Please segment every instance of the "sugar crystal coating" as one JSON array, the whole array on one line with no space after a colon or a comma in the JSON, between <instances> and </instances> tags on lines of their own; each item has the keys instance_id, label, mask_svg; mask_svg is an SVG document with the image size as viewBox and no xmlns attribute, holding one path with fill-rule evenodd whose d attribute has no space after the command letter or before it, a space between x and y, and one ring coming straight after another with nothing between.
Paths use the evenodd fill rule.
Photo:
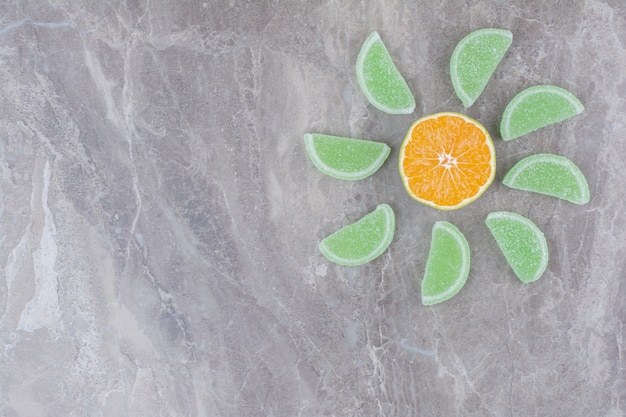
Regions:
<instances>
[{"instance_id":1,"label":"sugar crystal coating","mask_svg":"<svg viewBox=\"0 0 626 417\"><path fill-rule=\"evenodd\" d=\"M551 154L536 154L527 157L518 162L504 177L503 184L511 188L534 192L560 198L576 204L586 204L590 199L590 194L588 184L582 172L572 161L562 156Z\"/></svg>"},{"instance_id":2,"label":"sugar crystal coating","mask_svg":"<svg viewBox=\"0 0 626 417\"><path fill-rule=\"evenodd\" d=\"M433 227L432 231L431 244L426 266L425 274L422 283L422 304L429 305L439 303L449 299L458 293L464 285L469 274L470 266L470 250L468 242L457 227L447 221L437 221Z\"/></svg>"},{"instance_id":3,"label":"sugar crystal coating","mask_svg":"<svg viewBox=\"0 0 626 417\"><path fill-rule=\"evenodd\" d=\"M521 281L525 283L531 282L540 278L546 269L548 260L548 249L546 240L543 234L532 221L516 213L502 211L490 213L487 217L486 224L510 266Z\"/></svg>"},{"instance_id":4,"label":"sugar crystal coating","mask_svg":"<svg viewBox=\"0 0 626 417\"><path fill-rule=\"evenodd\" d=\"M324 173L335 178L345 180L358 180L370 176L380 168L389 155L391 150L389 146L384 143L357 139L318 134L306 134L304 138L306 150L315 166Z\"/></svg>"},{"instance_id":5,"label":"sugar crystal coating","mask_svg":"<svg viewBox=\"0 0 626 417\"><path fill-rule=\"evenodd\" d=\"M340 265L353 266L361 265L371 261L382 254L392 241L395 231L395 216L391 207L386 204L380 204L374 211L366 215L359 220L341 229L325 238L320 242L319 249L326 258Z\"/></svg>"},{"instance_id":6,"label":"sugar crystal coating","mask_svg":"<svg viewBox=\"0 0 626 417\"><path fill-rule=\"evenodd\" d=\"M370 103L380 110L390 114L411 114L415 108L415 99L406 82L396 67L388 51L377 32L373 32L364 43L357 58L356 70L357 80L362 91Z\"/></svg>"},{"instance_id":7,"label":"sugar crystal coating","mask_svg":"<svg viewBox=\"0 0 626 417\"><path fill-rule=\"evenodd\" d=\"M510 140L527 134L546 126L560 122L581 113L585 109L578 99L570 92L562 88L550 85L538 85L524 90L514 97L504 110L501 123L501 135L503 140Z\"/></svg>"},{"instance_id":8,"label":"sugar crystal coating","mask_svg":"<svg viewBox=\"0 0 626 417\"><path fill-rule=\"evenodd\" d=\"M506 30L498 29L480 29L469 34L458 43L453 52L450 63L450 73L455 92L466 108L471 106L480 95L512 42L512 33Z\"/></svg>"}]
</instances>

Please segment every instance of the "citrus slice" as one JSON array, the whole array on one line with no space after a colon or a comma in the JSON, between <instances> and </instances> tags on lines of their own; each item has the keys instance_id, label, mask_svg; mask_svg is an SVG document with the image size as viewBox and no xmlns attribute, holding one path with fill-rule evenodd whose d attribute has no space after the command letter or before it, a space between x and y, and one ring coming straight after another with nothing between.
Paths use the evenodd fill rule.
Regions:
<instances>
[{"instance_id":1,"label":"citrus slice","mask_svg":"<svg viewBox=\"0 0 626 417\"><path fill-rule=\"evenodd\" d=\"M316 134L304 134L304 140L306 149L314 165L322 172L334 178L345 180L358 180L368 177L378 170L390 154L391 148L384 143L358 139Z\"/></svg>"},{"instance_id":2,"label":"citrus slice","mask_svg":"<svg viewBox=\"0 0 626 417\"><path fill-rule=\"evenodd\" d=\"M548 246L544 235L532 221L516 213L502 211L490 213L487 217L486 223L508 263L520 280L525 283L536 281L543 275L548 263Z\"/></svg>"},{"instance_id":3,"label":"citrus slice","mask_svg":"<svg viewBox=\"0 0 626 417\"><path fill-rule=\"evenodd\" d=\"M551 85L539 85L525 89L514 97L504 110L500 127L502 139L508 141L527 134L541 128L564 120L582 113L584 108L580 101L570 92L562 88Z\"/></svg>"},{"instance_id":4,"label":"citrus slice","mask_svg":"<svg viewBox=\"0 0 626 417\"><path fill-rule=\"evenodd\" d=\"M543 194L563 199L576 204L586 204L590 199L589 187L584 175L572 161L562 156L551 154L535 154L522 159L510 169L503 179L503 184L511 188Z\"/></svg>"},{"instance_id":5,"label":"citrus slice","mask_svg":"<svg viewBox=\"0 0 626 417\"><path fill-rule=\"evenodd\" d=\"M449 299L458 293L464 285L469 274L470 266L470 251L468 243L464 236L457 227L447 221L438 221L433 225L431 244L426 266L424 278L422 282L422 304L427 305L437 304Z\"/></svg>"},{"instance_id":6,"label":"citrus slice","mask_svg":"<svg viewBox=\"0 0 626 417\"><path fill-rule=\"evenodd\" d=\"M452 83L457 95L465 107L470 107L483 91L497 66L512 43L512 33L506 30L496 29L480 29L469 34L458 43L451 56L450 71Z\"/></svg>"},{"instance_id":7,"label":"citrus slice","mask_svg":"<svg viewBox=\"0 0 626 417\"><path fill-rule=\"evenodd\" d=\"M338 264L348 266L355 266L367 263L379 256L387 249L393 238L395 230L395 216L391 207L386 204L379 204L376 209L355 222L326 237L320 242L319 249L327 259Z\"/></svg>"},{"instance_id":8,"label":"citrus slice","mask_svg":"<svg viewBox=\"0 0 626 417\"><path fill-rule=\"evenodd\" d=\"M399 159L399 170L405 189L412 198L426 205L443 210L458 209L477 199L489 186L494 179L496 159L494 146L487 130L478 122L462 114L447 112L426 116L418 120L411 126L401 147Z\"/></svg>"},{"instance_id":9,"label":"citrus slice","mask_svg":"<svg viewBox=\"0 0 626 417\"><path fill-rule=\"evenodd\" d=\"M372 32L363 45L357 57L356 69L357 81L362 91L370 103L381 111L391 114L411 114L415 108L415 99L406 82L396 67L388 51L377 32Z\"/></svg>"}]
</instances>

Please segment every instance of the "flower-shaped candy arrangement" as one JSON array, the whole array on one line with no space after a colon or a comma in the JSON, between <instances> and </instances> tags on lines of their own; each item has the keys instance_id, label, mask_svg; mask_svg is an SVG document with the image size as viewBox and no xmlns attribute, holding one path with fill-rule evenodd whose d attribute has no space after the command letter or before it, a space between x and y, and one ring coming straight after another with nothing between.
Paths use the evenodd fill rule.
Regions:
<instances>
[{"instance_id":1,"label":"flower-shaped candy arrangement","mask_svg":"<svg viewBox=\"0 0 626 417\"><path fill-rule=\"evenodd\" d=\"M421 117L411 125L399 151L399 176L408 194L417 201L435 209L446 210L460 209L480 197L495 179L496 156L490 133L477 121L460 113L444 112ZM465 107L470 107L480 95L513 41L511 32L500 29L481 29L473 32L461 40L453 51L450 62L450 75L455 92ZM456 295L466 282L470 269L470 247L462 232L448 221L438 221L433 225L430 248L421 285L423 305L437 304ZM356 62L356 73L359 86L370 103L379 110L391 114L411 114L415 108L414 96L377 32L373 32L364 42ZM313 133L304 134L305 147L314 165L323 173L341 180L359 180L374 174L388 158L391 148L385 143ZM375 210L323 239L319 246L321 253L332 262L346 266L358 266L369 262L382 254L392 242L395 229L395 217L392 207L382 202ZM582 113L584 107L575 96L566 90L552 85L538 85L522 90L506 107L501 120L500 133L502 139L508 141ZM548 264L548 246L544 235L530 219L512 212L498 211L488 214L485 223L514 273L524 283L540 279ZM550 154L535 154L522 159L504 176L503 184L512 188L549 195L577 204L589 202L589 189L583 173L572 161L562 156Z\"/></svg>"}]
</instances>

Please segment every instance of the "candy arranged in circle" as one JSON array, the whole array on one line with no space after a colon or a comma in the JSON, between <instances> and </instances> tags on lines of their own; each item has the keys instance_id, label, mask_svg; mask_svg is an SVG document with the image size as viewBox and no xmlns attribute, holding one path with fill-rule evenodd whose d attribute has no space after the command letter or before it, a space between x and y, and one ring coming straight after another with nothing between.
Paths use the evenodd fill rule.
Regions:
<instances>
[{"instance_id":1,"label":"candy arranged in circle","mask_svg":"<svg viewBox=\"0 0 626 417\"><path fill-rule=\"evenodd\" d=\"M532 221L518 214L504 211L490 213L486 219L486 224L511 268L520 280L525 283L533 282L540 278L546 269L549 259L547 242L544 235Z\"/></svg>"},{"instance_id":2,"label":"candy arranged in circle","mask_svg":"<svg viewBox=\"0 0 626 417\"><path fill-rule=\"evenodd\" d=\"M515 96L507 106L503 114L500 127L502 139L508 141L527 134L546 126L565 120L581 113L584 109L582 103L570 92L562 88L551 85L538 85L524 90Z\"/></svg>"},{"instance_id":3,"label":"candy arranged in circle","mask_svg":"<svg viewBox=\"0 0 626 417\"><path fill-rule=\"evenodd\" d=\"M496 159L494 146L489 133L479 122L465 115L452 112L444 112L422 117L413 123L406 135L399 151L399 173L404 186L410 197L428 206L443 210L459 209L480 197L495 179ZM467 240L457 227L447 221L438 221L433 225L429 252L421 285L421 298L424 305L436 304L450 299L460 291L467 281L470 269L470 249ZM459 42L450 60L450 73L455 92L465 107L471 106L483 91L511 44L512 32L499 29L482 29L471 33ZM377 32L373 32L364 43L357 57L356 74L359 86L371 104L382 111L392 114L408 114L415 110L415 99ZM385 252L393 239L395 231L395 214L388 204L379 204L375 210L323 239L318 246L321 253L332 262L347 266L364 265ZM531 220L513 212L499 211L488 214L485 223L514 273L523 283L534 282L546 272L549 255L545 236ZM375 173L389 156L391 149L387 144L357 139L311 133L304 136L305 147L315 166L324 173L338 179L353 180L363 179ZM539 85L522 91L507 105L500 124L501 135L504 140L510 140L582 113L584 107L576 97L565 89L551 85ZM590 197L587 181L578 167L566 157L549 154L535 154L520 161L504 176L503 183L509 187L553 196L578 204L587 203Z\"/></svg>"},{"instance_id":4,"label":"candy arranged in circle","mask_svg":"<svg viewBox=\"0 0 626 417\"><path fill-rule=\"evenodd\" d=\"M450 69L451 80L456 94L466 108L471 106L480 95L512 42L512 33L507 30L489 28L477 30L469 34L458 43L451 56Z\"/></svg>"},{"instance_id":5,"label":"candy arranged in circle","mask_svg":"<svg viewBox=\"0 0 626 417\"><path fill-rule=\"evenodd\" d=\"M405 80L396 67L386 47L377 32L373 32L365 41L357 57L356 69L357 81L362 91L370 103L378 109L389 114L411 114L415 108L415 99Z\"/></svg>"},{"instance_id":6,"label":"candy arranged in circle","mask_svg":"<svg viewBox=\"0 0 626 417\"><path fill-rule=\"evenodd\" d=\"M320 251L326 258L335 263L346 266L358 266L369 262L381 255L387 248L392 241L395 231L395 216L391 207L386 204L379 204L376 209L355 222L346 226L323 239L319 246Z\"/></svg>"},{"instance_id":7,"label":"candy arranged in circle","mask_svg":"<svg viewBox=\"0 0 626 417\"><path fill-rule=\"evenodd\" d=\"M400 149L399 170L405 189L410 196L421 203L442 210L458 209L477 199L487 189L494 179L496 159L493 143L488 132L479 122L459 113L446 112L430 115L419 119L411 126Z\"/></svg>"},{"instance_id":8,"label":"candy arranged in circle","mask_svg":"<svg viewBox=\"0 0 626 417\"><path fill-rule=\"evenodd\" d=\"M572 161L565 157L552 154L535 154L522 159L509 170L503 180L503 184L511 188L543 194L563 199L576 204L586 204L590 199L590 194L588 184L583 173Z\"/></svg>"},{"instance_id":9,"label":"candy arranged in circle","mask_svg":"<svg viewBox=\"0 0 626 417\"><path fill-rule=\"evenodd\" d=\"M449 299L458 293L464 285L469 274L470 266L470 250L467 240L457 227L447 221L439 221L434 224L432 231L431 243L421 288L423 305L430 305L439 303Z\"/></svg>"},{"instance_id":10,"label":"candy arranged in circle","mask_svg":"<svg viewBox=\"0 0 626 417\"><path fill-rule=\"evenodd\" d=\"M314 165L322 172L334 178L345 180L359 180L370 176L380 168L389 155L391 150L389 146L385 143L319 134L305 134L304 139L306 150Z\"/></svg>"}]
</instances>

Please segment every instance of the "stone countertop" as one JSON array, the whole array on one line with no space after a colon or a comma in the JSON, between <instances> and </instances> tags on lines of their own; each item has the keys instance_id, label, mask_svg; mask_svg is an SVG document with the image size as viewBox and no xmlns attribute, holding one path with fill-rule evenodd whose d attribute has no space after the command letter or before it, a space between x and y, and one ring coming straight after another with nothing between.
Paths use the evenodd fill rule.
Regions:
<instances>
[{"instance_id":1,"label":"stone countertop","mask_svg":"<svg viewBox=\"0 0 626 417\"><path fill-rule=\"evenodd\" d=\"M161 2L137 0L123 2L38 0L0 4L0 197L0 271L0 415L5 416L618 416L626 414L624 335L626 280L626 133L626 4L620 1L445 1L440 5L424 1ZM494 136L498 168L493 186L475 203L454 212L441 212L416 203L404 191L397 172L398 149L409 124L419 116L445 110L463 112L481 121ZM449 58L456 43L469 32L486 26L511 30L514 42L481 96L471 108L464 110L449 80ZM469 280L457 297L436 306L421 306L420 287L434 221L450 220L466 235L473 253ZM378 30L417 99L417 108L412 115L391 116L371 107L357 86L354 67L361 43L372 30ZM302 136L309 131L383 141L392 147L391 157L375 175L357 182L334 180L315 169L304 151ZM396 213L397 231L389 250L365 267L342 267L330 263L317 251L318 240L372 210L379 203L389 203ZM510 142L501 141L497 128L505 105L522 89L537 84L554 84L572 91L586 107L584 114ZM502 186L503 174L522 157L542 151L568 156L582 169L590 185L591 201L583 206ZM546 235L551 256L545 276L526 286L515 278L484 224L487 213L499 210L515 211L532 219Z\"/></svg>"}]
</instances>

